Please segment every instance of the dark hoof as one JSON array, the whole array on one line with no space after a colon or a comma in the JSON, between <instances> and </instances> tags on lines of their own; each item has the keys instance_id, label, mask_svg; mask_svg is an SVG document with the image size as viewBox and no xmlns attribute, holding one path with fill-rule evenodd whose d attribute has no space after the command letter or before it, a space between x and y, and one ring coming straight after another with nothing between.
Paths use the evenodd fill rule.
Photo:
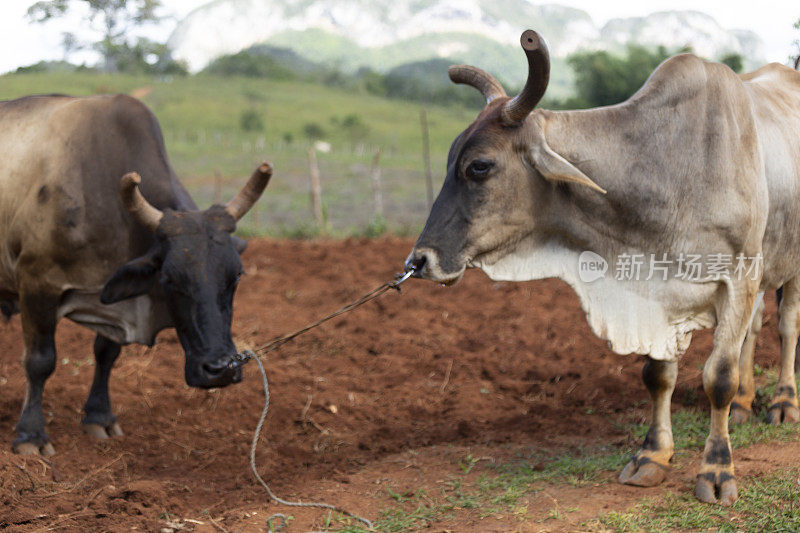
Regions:
<instances>
[{"instance_id":1,"label":"dark hoof","mask_svg":"<svg viewBox=\"0 0 800 533\"><path fill-rule=\"evenodd\" d=\"M30 442L21 442L13 446L14 453L21 455L34 455L51 456L55 454L55 450L51 443L47 442L41 446Z\"/></svg>"},{"instance_id":2,"label":"dark hoof","mask_svg":"<svg viewBox=\"0 0 800 533\"><path fill-rule=\"evenodd\" d=\"M670 469L669 465L663 465L648 458L634 458L628 463L619 476L618 481L623 484L642 487L652 487L661 484L665 479L667 474Z\"/></svg>"},{"instance_id":3,"label":"dark hoof","mask_svg":"<svg viewBox=\"0 0 800 533\"><path fill-rule=\"evenodd\" d=\"M797 423L800 419L800 409L790 401L778 401L770 405L768 419L769 423L773 425L778 425L782 423Z\"/></svg>"},{"instance_id":4,"label":"dark hoof","mask_svg":"<svg viewBox=\"0 0 800 533\"><path fill-rule=\"evenodd\" d=\"M125 435L118 423L114 422L111 426L105 427L99 424L86 423L82 425L84 432L90 436L100 440L104 440L112 437Z\"/></svg>"},{"instance_id":5,"label":"dark hoof","mask_svg":"<svg viewBox=\"0 0 800 533\"><path fill-rule=\"evenodd\" d=\"M735 478L725 470L716 473L712 471L698 475L695 492L695 496L701 501L712 504L717 503L723 506L731 506L738 498L738 491Z\"/></svg>"},{"instance_id":6,"label":"dark hoof","mask_svg":"<svg viewBox=\"0 0 800 533\"><path fill-rule=\"evenodd\" d=\"M735 402L731 404L730 413L730 422L733 424L741 424L747 422L751 418L752 414L751 410L741 406L741 405Z\"/></svg>"}]
</instances>

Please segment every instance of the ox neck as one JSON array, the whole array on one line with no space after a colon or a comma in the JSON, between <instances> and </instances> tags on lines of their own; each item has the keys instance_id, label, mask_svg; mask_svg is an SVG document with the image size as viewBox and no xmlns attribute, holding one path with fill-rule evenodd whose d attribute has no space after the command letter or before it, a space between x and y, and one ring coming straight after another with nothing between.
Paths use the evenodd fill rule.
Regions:
<instances>
[{"instance_id":1,"label":"ox neck","mask_svg":"<svg viewBox=\"0 0 800 533\"><path fill-rule=\"evenodd\" d=\"M554 240L566 247L577 251L591 250L602 255L640 249L652 243L652 228L631 223L648 218L642 211L642 206L633 200L630 183L626 183L629 174L630 154L625 152L625 136L624 127L628 110L621 105L586 110L554 112L540 110L545 119L545 138L551 149L566 159L606 190L606 195L581 185L555 185L548 188L548 197L543 203L548 206L536 240ZM645 183L639 181L634 188L651 196L658 194Z\"/></svg>"}]
</instances>

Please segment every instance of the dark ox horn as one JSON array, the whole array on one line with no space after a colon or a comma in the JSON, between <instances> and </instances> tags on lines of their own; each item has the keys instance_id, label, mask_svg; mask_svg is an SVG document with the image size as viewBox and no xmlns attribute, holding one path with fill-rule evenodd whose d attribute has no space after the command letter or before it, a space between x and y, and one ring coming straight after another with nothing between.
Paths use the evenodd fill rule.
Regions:
<instances>
[{"instance_id":1,"label":"dark ox horn","mask_svg":"<svg viewBox=\"0 0 800 533\"><path fill-rule=\"evenodd\" d=\"M538 33L529 29L522 33L520 41L527 58L529 70L527 81L521 93L505 104L502 113L503 121L508 125L517 125L521 124L542 98L547 88L549 80L550 66L549 52L544 39L540 37Z\"/></svg>"},{"instance_id":2,"label":"dark ox horn","mask_svg":"<svg viewBox=\"0 0 800 533\"><path fill-rule=\"evenodd\" d=\"M464 84L469 85L479 90L486 100L487 104L499 97L503 97L507 96L505 91L500 83L491 75L476 67L465 65L454 65L449 68L448 73L452 82L459 84Z\"/></svg>"},{"instance_id":3,"label":"dark ox horn","mask_svg":"<svg viewBox=\"0 0 800 533\"><path fill-rule=\"evenodd\" d=\"M163 216L162 211L151 205L142 195L139 189L141 178L136 172L131 172L123 176L120 183L120 193L123 204L131 215L138 223L152 231L156 230Z\"/></svg>"},{"instance_id":4,"label":"dark ox horn","mask_svg":"<svg viewBox=\"0 0 800 533\"><path fill-rule=\"evenodd\" d=\"M272 177L273 171L272 165L268 162L263 162L260 166L256 168L249 180L236 196L225 205L226 211L237 221L241 219L252 207L259 198Z\"/></svg>"}]
</instances>

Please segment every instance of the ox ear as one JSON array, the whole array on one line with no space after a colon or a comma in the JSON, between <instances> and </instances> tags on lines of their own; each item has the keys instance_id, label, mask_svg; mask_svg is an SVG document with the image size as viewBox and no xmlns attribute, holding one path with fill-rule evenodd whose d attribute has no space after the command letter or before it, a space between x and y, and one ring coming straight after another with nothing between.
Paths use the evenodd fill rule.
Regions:
<instances>
[{"instance_id":1,"label":"ox ear","mask_svg":"<svg viewBox=\"0 0 800 533\"><path fill-rule=\"evenodd\" d=\"M231 234L231 238L234 248L240 256L246 249L249 243L245 240L232 235Z\"/></svg>"},{"instance_id":2,"label":"ox ear","mask_svg":"<svg viewBox=\"0 0 800 533\"><path fill-rule=\"evenodd\" d=\"M580 184L588 187L604 194L607 192L581 171L563 157L551 149L547 143L542 131L537 131L530 146L530 150L531 162L538 172L549 181L554 182L564 182Z\"/></svg>"},{"instance_id":3,"label":"ox ear","mask_svg":"<svg viewBox=\"0 0 800 533\"><path fill-rule=\"evenodd\" d=\"M119 268L104 285L100 295L100 301L104 304L110 304L143 295L150 291L158 278L160 267L160 263L155 254L148 254L130 261Z\"/></svg>"}]
</instances>

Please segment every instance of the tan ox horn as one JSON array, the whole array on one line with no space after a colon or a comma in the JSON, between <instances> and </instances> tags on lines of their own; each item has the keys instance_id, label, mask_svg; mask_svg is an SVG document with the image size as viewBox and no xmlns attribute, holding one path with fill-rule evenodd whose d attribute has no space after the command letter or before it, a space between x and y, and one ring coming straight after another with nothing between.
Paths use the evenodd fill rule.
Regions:
<instances>
[{"instance_id":1,"label":"tan ox horn","mask_svg":"<svg viewBox=\"0 0 800 533\"><path fill-rule=\"evenodd\" d=\"M527 57L529 71L527 80L522 92L504 105L502 112L503 121L508 125L517 125L521 124L542 98L547 88L549 81L550 65L549 52L544 39L540 37L538 33L532 30L527 30L521 34L520 43Z\"/></svg>"},{"instance_id":2,"label":"tan ox horn","mask_svg":"<svg viewBox=\"0 0 800 533\"><path fill-rule=\"evenodd\" d=\"M237 221L241 219L252 207L259 198L272 177L273 171L272 165L268 162L263 162L260 166L256 168L249 180L236 196L225 205L226 211Z\"/></svg>"},{"instance_id":3,"label":"tan ox horn","mask_svg":"<svg viewBox=\"0 0 800 533\"><path fill-rule=\"evenodd\" d=\"M499 97L503 97L507 96L505 91L501 84L491 75L476 67L465 65L454 65L449 68L448 73L452 82L459 84L464 84L469 85L479 90L486 100L487 104Z\"/></svg>"},{"instance_id":4,"label":"tan ox horn","mask_svg":"<svg viewBox=\"0 0 800 533\"><path fill-rule=\"evenodd\" d=\"M120 193L123 204L128 211L137 222L152 231L156 230L163 216L162 211L152 206L142 195L139 189L141 178L137 172L131 172L123 176L120 183Z\"/></svg>"}]
</instances>

